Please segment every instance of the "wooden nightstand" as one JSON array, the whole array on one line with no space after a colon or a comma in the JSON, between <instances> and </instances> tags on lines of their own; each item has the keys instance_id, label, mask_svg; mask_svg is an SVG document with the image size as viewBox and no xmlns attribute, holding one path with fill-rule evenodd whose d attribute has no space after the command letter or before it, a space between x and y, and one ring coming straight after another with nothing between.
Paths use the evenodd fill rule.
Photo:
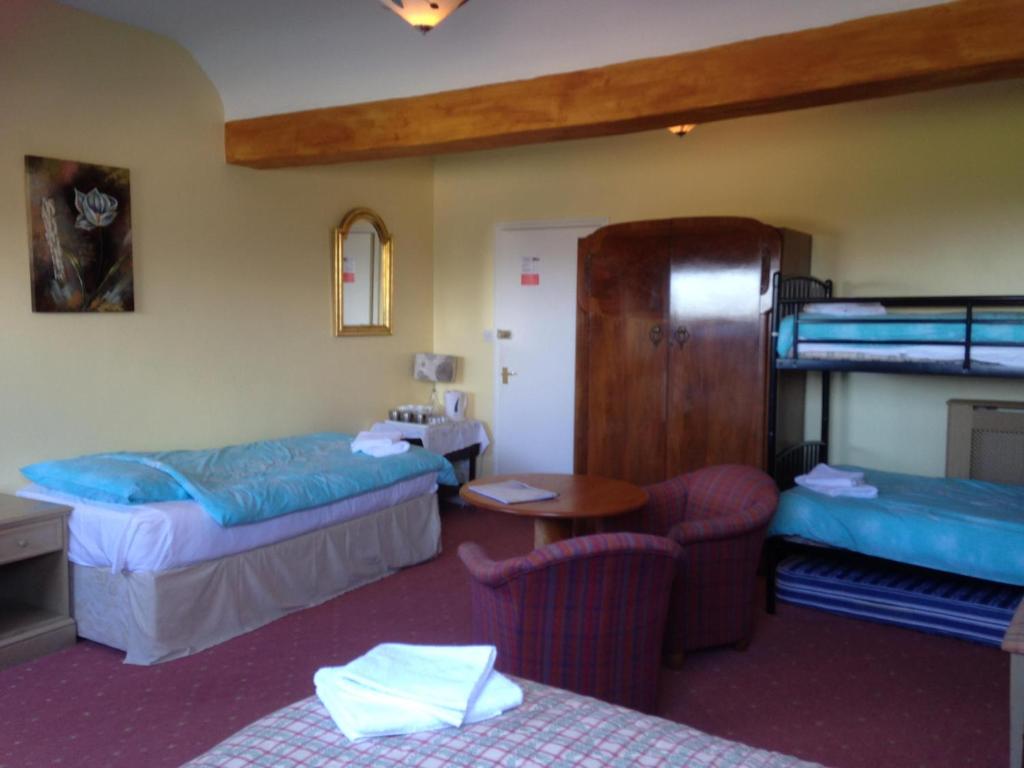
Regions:
<instances>
[{"instance_id":1,"label":"wooden nightstand","mask_svg":"<svg viewBox=\"0 0 1024 768\"><path fill-rule=\"evenodd\" d=\"M0 668L61 649L76 642L76 626L70 614L69 583L67 553L67 521L70 511L69 507L0 494Z\"/></svg>"}]
</instances>

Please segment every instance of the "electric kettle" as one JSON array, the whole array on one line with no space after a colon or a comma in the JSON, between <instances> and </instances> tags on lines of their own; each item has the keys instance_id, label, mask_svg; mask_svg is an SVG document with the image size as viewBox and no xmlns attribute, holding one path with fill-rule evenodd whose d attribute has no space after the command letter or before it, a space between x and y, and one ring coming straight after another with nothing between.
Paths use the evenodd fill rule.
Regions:
<instances>
[{"instance_id":1,"label":"electric kettle","mask_svg":"<svg viewBox=\"0 0 1024 768\"><path fill-rule=\"evenodd\" d=\"M460 421L466 419L466 411L468 400L467 393L453 390L448 390L445 394L445 409L447 417L454 421Z\"/></svg>"}]
</instances>

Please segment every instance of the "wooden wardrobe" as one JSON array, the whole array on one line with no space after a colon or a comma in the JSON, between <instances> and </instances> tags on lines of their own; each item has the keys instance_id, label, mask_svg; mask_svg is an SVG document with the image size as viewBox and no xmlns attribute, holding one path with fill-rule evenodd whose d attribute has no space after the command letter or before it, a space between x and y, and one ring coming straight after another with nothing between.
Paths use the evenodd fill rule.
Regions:
<instances>
[{"instance_id":1,"label":"wooden wardrobe","mask_svg":"<svg viewBox=\"0 0 1024 768\"><path fill-rule=\"evenodd\" d=\"M577 305L575 471L648 484L711 464L738 463L766 466L767 390L772 276L778 271L786 275L809 274L811 241L807 234L770 227L749 218L682 218L605 226L579 242ZM802 407L790 401L781 412L799 415L799 424L789 424L788 431L802 431ZM786 392L788 399L803 398L803 381Z\"/></svg>"}]
</instances>

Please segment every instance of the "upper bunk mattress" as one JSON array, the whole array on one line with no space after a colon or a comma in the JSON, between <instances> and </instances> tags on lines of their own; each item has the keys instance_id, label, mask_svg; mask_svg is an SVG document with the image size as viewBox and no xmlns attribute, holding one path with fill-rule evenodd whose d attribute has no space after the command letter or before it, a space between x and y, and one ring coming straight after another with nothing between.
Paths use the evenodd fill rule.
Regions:
<instances>
[{"instance_id":1,"label":"upper bunk mattress","mask_svg":"<svg viewBox=\"0 0 1024 768\"><path fill-rule=\"evenodd\" d=\"M781 494L779 506L768 535L797 536L811 541L905 563L1009 584L1024 585L1024 486L945 478L931 478L852 467L843 468L863 470L865 483L878 487L877 499L832 498L798 486Z\"/></svg>"},{"instance_id":2,"label":"upper bunk mattress","mask_svg":"<svg viewBox=\"0 0 1024 768\"><path fill-rule=\"evenodd\" d=\"M965 320L962 312L932 314L896 313L883 316L837 318L818 314L800 313L798 325L793 316L785 317L780 324L777 351L779 358L794 357L794 348L800 358L822 360L904 362L955 362L964 360ZM975 312L973 318L971 340L971 361L1015 369L1024 369L1024 345L1024 332L1024 312ZM794 326L799 332L798 344L794 345Z\"/></svg>"},{"instance_id":3,"label":"upper bunk mattress","mask_svg":"<svg viewBox=\"0 0 1024 768\"><path fill-rule=\"evenodd\" d=\"M193 500L126 505L91 501L50 490L39 485L30 485L17 493L22 496L71 506L68 557L71 562L85 566L108 568L114 571L165 571L227 556L271 544L380 510L435 491L435 473L426 473L357 496L250 524L222 527Z\"/></svg>"}]
</instances>

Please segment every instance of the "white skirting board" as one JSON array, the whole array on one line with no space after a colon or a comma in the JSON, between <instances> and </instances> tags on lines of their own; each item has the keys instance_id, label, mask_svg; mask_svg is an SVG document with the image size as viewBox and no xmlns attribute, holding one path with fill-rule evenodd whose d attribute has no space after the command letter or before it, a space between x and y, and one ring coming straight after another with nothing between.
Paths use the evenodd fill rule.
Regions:
<instances>
[{"instance_id":1,"label":"white skirting board","mask_svg":"<svg viewBox=\"0 0 1024 768\"><path fill-rule=\"evenodd\" d=\"M264 547L170 571L111 573L109 569L71 564L73 610L79 636L126 651L125 663L148 665L189 655L264 625L291 612L314 605L391 574L401 568L430 559L440 553L440 521L436 494L428 494L369 514Z\"/></svg>"}]
</instances>

